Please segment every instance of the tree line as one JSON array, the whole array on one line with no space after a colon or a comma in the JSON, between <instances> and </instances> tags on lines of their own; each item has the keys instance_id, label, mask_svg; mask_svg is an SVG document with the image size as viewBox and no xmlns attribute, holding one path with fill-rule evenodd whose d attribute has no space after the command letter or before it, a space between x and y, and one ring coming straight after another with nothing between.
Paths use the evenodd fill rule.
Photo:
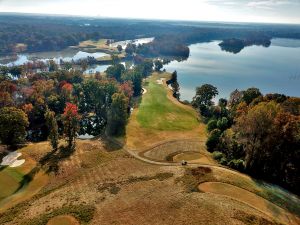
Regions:
<instances>
[{"instance_id":1,"label":"tree line","mask_svg":"<svg viewBox=\"0 0 300 225\"><path fill-rule=\"evenodd\" d=\"M229 100L221 98L216 106L212 100L218 95L218 89L209 83L197 88L192 104L198 109L207 125L207 129L209 136L206 143L208 151L212 152L214 158L222 164L241 171L248 173L257 178L263 179L281 185L298 194L300 194L300 106L300 98L286 96L281 94L269 94L263 95L258 88L252 88L242 91L236 90L231 93Z\"/></svg>"},{"instance_id":2,"label":"tree line","mask_svg":"<svg viewBox=\"0 0 300 225\"><path fill-rule=\"evenodd\" d=\"M117 136L125 134L125 127L131 108L135 102L135 98L141 94L142 88L142 79L147 76L152 72L153 64L152 60L145 60L132 68L127 68L116 60L103 74L97 73L88 77L84 77L82 70L68 69L60 68L53 62L51 62L53 68L47 72L35 72L25 66L19 66L19 70L16 77L11 74L11 68L1 67L0 72L0 140L2 144L12 145L16 145L25 141L41 141L49 139L53 148L58 149L58 139L63 136L68 144L69 148L74 148L76 137L80 134L86 134L95 135L104 134L112 136Z\"/></svg>"},{"instance_id":3,"label":"tree line","mask_svg":"<svg viewBox=\"0 0 300 225\"><path fill-rule=\"evenodd\" d=\"M56 50L61 50L70 46L76 45L81 41L92 39L97 40L101 38L119 40L127 40L142 37L155 37L157 40L150 44L146 44L138 51L150 54L156 54L178 56L188 56L188 52L187 45L199 42L237 38L245 40L254 39L260 39L266 37L270 39L275 37L300 39L300 30L298 26L288 25L262 25L253 24L243 25L223 24L183 23L179 23L155 21L106 19L96 19L92 20L85 18L78 18L54 16L10 15L0 15L0 55L16 53L20 51L34 52ZM170 46L176 46L171 49ZM84 25L89 23L89 26Z\"/></svg>"}]
</instances>

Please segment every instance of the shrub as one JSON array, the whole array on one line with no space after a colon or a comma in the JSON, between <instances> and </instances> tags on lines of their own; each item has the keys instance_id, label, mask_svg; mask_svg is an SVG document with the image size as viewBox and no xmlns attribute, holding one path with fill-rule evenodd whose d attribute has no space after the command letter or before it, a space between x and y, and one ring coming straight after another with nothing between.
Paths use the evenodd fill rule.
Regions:
<instances>
[{"instance_id":1,"label":"shrub","mask_svg":"<svg viewBox=\"0 0 300 225\"><path fill-rule=\"evenodd\" d=\"M214 129L211 133L206 143L207 149L209 152L213 152L217 146L219 142L219 139L221 135L221 131L218 129Z\"/></svg>"},{"instance_id":2,"label":"shrub","mask_svg":"<svg viewBox=\"0 0 300 225\"><path fill-rule=\"evenodd\" d=\"M235 159L231 160L228 164L228 166L232 168L237 170L242 171L244 170L244 161L241 159Z\"/></svg>"},{"instance_id":3,"label":"shrub","mask_svg":"<svg viewBox=\"0 0 300 225\"><path fill-rule=\"evenodd\" d=\"M223 165L227 165L227 158L225 156L223 157L219 160L218 161L219 163Z\"/></svg>"},{"instance_id":4,"label":"shrub","mask_svg":"<svg viewBox=\"0 0 300 225\"><path fill-rule=\"evenodd\" d=\"M228 119L225 117L221 118L223 119L218 120L217 124L217 128L221 130L222 131L226 130L228 127Z\"/></svg>"},{"instance_id":5,"label":"shrub","mask_svg":"<svg viewBox=\"0 0 300 225\"><path fill-rule=\"evenodd\" d=\"M217 121L213 119L209 121L207 125L207 130L210 132L215 129L217 128Z\"/></svg>"},{"instance_id":6,"label":"shrub","mask_svg":"<svg viewBox=\"0 0 300 225\"><path fill-rule=\"evenodd\" d=\"M224 157L224 154L223 153L218 151L214 151L212 154L212 156L215 160L219 160Z\"/></svg>"}]
</instances>

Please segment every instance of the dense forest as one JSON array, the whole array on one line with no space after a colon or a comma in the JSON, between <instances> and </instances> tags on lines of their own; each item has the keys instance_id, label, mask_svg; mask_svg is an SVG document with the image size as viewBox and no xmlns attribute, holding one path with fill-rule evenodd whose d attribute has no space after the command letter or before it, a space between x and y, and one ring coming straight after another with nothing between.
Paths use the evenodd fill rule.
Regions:
<instances>
[{"instance_id":1,"label":"dense forest","mask_svg":"<svg viewBox=\"0 0 300 225\"><path fill-rule=\"evenodd\" d=\"M96 40L100 38L119 40L124 40L142 37L156 37L156 42L153 46L145 45L141 52L155 53L159 50L162 54L169 55L174 53L168 48L164 47L160 42L167 43L163 40L169 40L170 43L178 43L178 50L181 54L186 54L186 50L182 44L187 45L192 43L233 38L238 38L250 40L265 37L269 39L277 37L296 38L300 39L300 26L294 25L276 25L240 24L228 24L187 22L165 21L132 20L108 19L100 19L77 17L47 16L37 15L9 14L0 14L0 55L15 53L19 51L26 51L31 52L55 50L60 50L69 46L76 45L81 41L91 39Z\"/></svg>"},{"instance_id":2,"label":"dense forest","mask_svg":"<svg viewBox=\"0 0 300 225\"><path fill-rule=\"evenodd\" d=\"M123 64L115 63L108 68L104 74L97 73L90 77L83 77L83 70L66 69L57 65L52 61L45 64L26 65L14 67L0 66L0 139L2 144L15 146L27 140L32 141L40 141L45 140L49 137L55 143L57 143L59 136L64 136L68 141L70 147L73 146L75 139L77 133L94 135L105 134L114 136L124 134L126 122L130 112L130 108L135 104L136 98L142 94L142 79L152 73L153 61L146 60L130 69L126 69ZM37 72L31 68L50 68L44 71ZM57 144L52 144L55 150Z\"/></svg>"},{"instance_id":3,"label":"dense forest","mask_svg":"<svg viewBox=\"0 0 300 225\"><path fill-rule=\"evenodd\" d=\"M280 94L269 94L263 95L258 88L250 88L242 91L236 90L231 93L229 100L221 98L216 106L212 99L218 95L218 89L208 83L197 88L195 96L192 103L199 111L206 122L209 135L206 145L208 150L213 153L214 158L222 164L250 174L254 177L270 181L281 185L300 195L300 163L300 98L287 96Z\"/></svg>"},{"instance_id":4,"label":"dense forest","mask_svg":"<svg viewBox=\"0 0 300 225\"><path fill-rule=\"evenodd\" d=\"M231 52L232 53L236 54L240 52L243 49L248 46L250 46L254 45L268 47L271 45L271 41L269 37L265 37L261 36L263 37L258 37L243 39L235 39L237 38L227 39L223 40L219 45L223 51Z\"/></svg>"}]
</instances>

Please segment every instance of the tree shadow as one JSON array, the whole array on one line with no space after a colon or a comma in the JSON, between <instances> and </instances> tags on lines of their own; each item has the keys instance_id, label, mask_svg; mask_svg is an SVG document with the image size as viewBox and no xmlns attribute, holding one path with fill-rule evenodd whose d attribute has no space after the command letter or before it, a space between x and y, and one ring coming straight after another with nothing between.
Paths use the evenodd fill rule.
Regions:
<instances>
[{"instance_id":1,"label":"tree shadow","mask_svg":"<svg viewBox=\"0 0 300 225\"><path fill-rule=\"evenodd\" d=\"M70 149L69 147L61 146L57 149L59 150L54 150L48 153L43 157L41 158L39 162L42 167L44 168L46 173L50 173L54 172L56 175L59 169L59 162L68 158L75 152L75 147Z\"/></svg>"},{"instance_id":2,"label":"tree shadow","mask_svg":"<svg viewBox=\"0 0 300 225\"><path fill-rule=\"evenodd\" d=\"M33 179L36 174L40 171L40 168L38 167L34 167L31 171L24 176L22 180L19 184L19 186L14 192L14 194L18 192L22 189L26 187Z\"/></svg>"},{"instance_id":3,"label":"tree shadow","mask_svg":"<svg viewBox=\"0 0 300 225\"><path fill-rule=\"evenodd\" d=\"M110 152L115 151L121 150L123 148L124 144L124 143L115 139L111 137L105 136L107 135L102 135L100 139L103 144L105 149Z\"/></svg>"},{"instance_id":4,"label":"tree shadow","mask_svg":"<svg viewBox=\"0 0 300 225\"><path fill-rule=\"evenodd\" d=\"M0 172L6 168L9 166L0 166Z\"/></svg>"}]
</instances>

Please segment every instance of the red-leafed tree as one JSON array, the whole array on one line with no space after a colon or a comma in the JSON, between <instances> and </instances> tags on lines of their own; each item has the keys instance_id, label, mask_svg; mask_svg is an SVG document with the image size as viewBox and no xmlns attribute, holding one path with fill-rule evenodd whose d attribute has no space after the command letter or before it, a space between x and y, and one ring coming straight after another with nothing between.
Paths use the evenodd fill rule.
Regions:
<instances>
[{"instance_id":1,"label":"red-leafed tree","mask_svg":"<svg viewBox=\"0 0 300 225\"><path fill-rule=\"evenodd\" d=\"M67 82L63 84L61 88L62 92L62 96L65 101L71 101L72 97L73 85L69 83L67 83Z\"/></svg>"},{"instance_id":2,"label":"red-leafed tree","mask_svg":"<svg viewBox=\"0 0 300 225\"><path fill-rule=\"evenodd\" d=\"M80 116L78 112L78 107L74 104L70 103L66 103L66 108L65 106L64 112L62 116L64 127L64 135L68 144L68 147L70 150L75 148L75 141L79 127L79 121L81 117Z\"/></svg>"},{"instance_id":3,"label":"red-leafed tree","mask_svg":"<svg viewBox=\"0 0 300 225\"><path fill-rule=\"evenodd\" d=\"M120 85L120 89L125 95L127 97L130 99L133 95L134 91L133 93L133 85L131 81L126 81Z\"/></svg>"}]
</instances>

